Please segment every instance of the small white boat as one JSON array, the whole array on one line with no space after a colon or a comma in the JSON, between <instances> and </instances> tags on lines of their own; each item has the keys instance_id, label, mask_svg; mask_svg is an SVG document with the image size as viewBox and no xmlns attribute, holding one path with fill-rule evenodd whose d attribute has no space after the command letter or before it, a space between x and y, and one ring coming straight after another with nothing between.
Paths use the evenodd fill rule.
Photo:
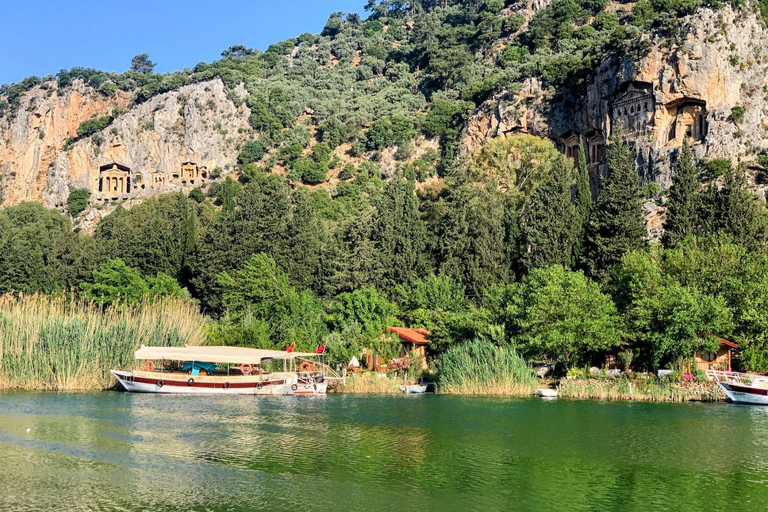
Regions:
<instances>
[{"instance_id":1,"label":"small white boat","mask_svg":"<svg viewBox=\"0 0 768 512\"><path fill-rule=\"evenodd\" d=\"M425 393L427 389L427 385L400 385L399 387L402 392L408 394L418 394Z\"/></svg>"},{"instance_id":2,"label":"small white boat","mask_svg":"<svg viewBox=\"0 0 768 512\"><path fill-rule=\"evenodd\" d=\"M729 399L733 402L739 404L768 405L768 377L761 375L727 371L707 370L706 374L709 380L715 382Z\"/></svg>"},{"instance_id":3,"label":"small white boat","mask_svg":"<svg viewBox=\"0 0 768 512\"><path fill-rule=\"evenodd\" d=\"M545 388L539 388L541 389L537 389L536 395L543 398L557 398L558 396L558 391L557 389Z\"/></svg>"},{"instance_id":4,"label":"small white boat","mask_svg":"<svg viewBox=\"0 0 768 512\"><path fill-rule=\"evenodd\" d=\"M111 371L125 390L131 392L175 394L242 395L324 395L328 384L327 367L318 359L323 353L307 353L218 346L176 347L146 347L142 345L134 354L136 360L143 361L140 369ZM273 371L264 371L263 366L264 361L274 361L271 365Z\"/></svg>"}]
</instances>

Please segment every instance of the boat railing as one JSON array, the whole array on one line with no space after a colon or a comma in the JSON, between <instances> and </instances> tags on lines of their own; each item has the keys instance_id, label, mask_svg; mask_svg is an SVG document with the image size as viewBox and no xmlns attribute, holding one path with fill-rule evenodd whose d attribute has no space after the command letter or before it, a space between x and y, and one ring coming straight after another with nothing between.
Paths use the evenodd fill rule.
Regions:
<instances>
[{"instance_id":1,"label":"boat railing","mask_svg":"<svg viewBox=\"0 0 768 512\"><path fill-rule=\"evenodd\" d=\"M759 383L764 383L768 384L768 378L762 375L736 372L729 371L715 370L706 370L707 379L714 382L721 382L727 384L732 384L748 386L755 386Z\"/></svg>"}]
</instances>

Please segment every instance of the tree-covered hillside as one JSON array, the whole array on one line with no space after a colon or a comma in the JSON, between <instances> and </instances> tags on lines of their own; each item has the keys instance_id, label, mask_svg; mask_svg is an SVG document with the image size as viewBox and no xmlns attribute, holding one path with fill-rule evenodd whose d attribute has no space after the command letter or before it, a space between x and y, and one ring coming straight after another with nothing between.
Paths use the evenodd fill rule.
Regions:
<instances>
[{"instance_id":1,"label":"tree-covered hillside","mask_svg":"<svg viewBox=\"0 0 768 512\"><path fill-rule=\"evenodd\" d=\"M118 206L89 236L74 230L69 216L28 203L0 210L0 292L80 293L102 303L188 293L211 318L211 342L282 348L294 343L306 350L326 340L332 358L342 362L366 347L392 357L398 346L380 336L384 326L398 324L430 329L434 354L472 339L516 349L530 361L554 360L565 366L598 364L622 350L638 369L685 362L695 353L717 347L711 332L742 343L744 367L768 371L766 344L768 265L765 201L748 190L745 168L724 160L696 162L687 144L678 154L663 243L647 243L642 201L659 193L641 186L631 149L617 132L608 147L605 176L590 176L582 148L575 160L562 155L551 141L525 134L496 139L472 154L459 152L459 140L469 114L499 89L515 89L526 77L539 77L552 95L577 100L592 69L608 55L643 51L643 32L652 31L678 38L681 17L704 5L696 1L647 1L625 4L593 0L556 0L534 12L529 4L499 1L382 1L367 4L368 18L333 13L320 35L306 34L259 51L234 45L218 61L178 73L155 75L146 55L122 75L75 68L55 75L60 88L79 78L106 95L130 91L136 104L186 84L220 77L231 91L245 87L253 132L241 147L237 171L216 180L208 189L150 199L129 209ZM2 114L13 117L22 91L47 81L31 79L3 89ZM78 191L69 210L79 215L85 195Z\"/></svg>"}]
</instances>

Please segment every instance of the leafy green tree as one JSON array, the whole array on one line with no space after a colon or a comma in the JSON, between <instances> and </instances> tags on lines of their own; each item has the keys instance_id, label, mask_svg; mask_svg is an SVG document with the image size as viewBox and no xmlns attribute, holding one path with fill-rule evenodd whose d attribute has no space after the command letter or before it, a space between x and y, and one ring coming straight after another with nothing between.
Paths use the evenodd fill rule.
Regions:
<instances>
[{"instance_id":1,"label":"leafy green tree","mask_svg":"<svg viewBox=\"0 0 768 512\"><path fill-rule=\"evenodd\" d=\"M266 253L281 263L292 257L286 248L289 238L288 227L292 214L289 185L279 176L263 174L245 185L231 211L222 211L214 217L201 234L196 245L194 255L190 259L190 285L194 296L199 299L204 307L216 311L221 311L220 292L216 276L225 271L241 267L251 254Z\"/></svg>"},{"instance_id":2,"label":"leafy green tree","mask_svg":"<svg viewBox=\"0 0 768 512\"><path fill-rule=\"evenodd\" d=\"M256 140L245 143L238 156L238 165L247 165L259 161L266 153L267 149L262 142Z\"/></svg>"},{"instance_id":3,"label":"leafy green tree","mask_svg":"<svg viewBox=\"0 0 768 512\"><path fill-rule=\"evenodd\" d=\"M564 362L567 366L583 363L589 363L594 356L619 346L620 342L619 319L616 308L608 295L602 293L598 284L589 280L580 272L572 272L559 265L543 269L534 269L525 279L514 296L512 307L507 309L507 315L516 311L512 333L522 353L527 357L546 357Z\"/></svg>"},{"instance_id":4,"label":"leafy green tree","mask_svg":"<svg viewBox=\"0 0 768 512\"><path fill-rule=\"evenodd\" d=\"M83 281L89 278L92 270L96 265L98 251L92 239L82 234L73 232L71 218L53 210L47 210L39 203L23 203L0 210L0 293L6 293L11 291L28 293L66 291L77 287Z\"/></svg>"},{"instance_id":5,"label":"leafy green tree","mask_svg":"<svg viewBox=\"0 0 768 512\"><path fill-rule=\"evenodd\" d=\"M328 310L330 316L329 321L330 326L336 330L341 330L353 324L359 324L361 332L361 340L364 346L370 347L369 342L377 340L381 337L383 329L394 319L393 317L397 311L395 305L391 303L385 298L381 296L375 288L363 287L352 292L342 293L335 297Z\"/></svg>"},{"instance_id":6,"label":"leafy green tree","mask_svg":"<svg viewBox=\"0 0 768 512\"><path fill-rule=\"evenodd\" d=\"M147 284L149 288L149 293L150 297L172 297L183 298L185 295L185 290L181 287L176 279L164 273L159 273L154 277L147 279Z\"/></svg>"},{"instance_id":7,"label":"leafy green tree","mask_svg":"<svg viewBox=\"0 0 768 512\"><path fill-rule=\"evenodd\" d=\"M616 135L613 140L608 156L608 176L598 197L593 213L588 236L587 265L590 276L602 281L607 278L610 268L619 261L623 254L643 246L646 233L642 211L639 182L633 155L629 147Z\"/></svg>"},{"instance_id":8,"label":"leafy green tree","mask_svg":"<svg viewBox=\"0 0 768 512\"><path fill-rule=\"evenodd\" d=\"M72 217L76 217L87 208L91 195L87 189L74 189L70 191L67 202L67 210Z\"/></svg>"},{"instance_id":9,"label":"leafy green tree","mask_svg":"<svg viewBox=\"0 0 768 512\"><path fill-rule=\"evenodd\" d=\"M674 165L673 183L669 191L669 195L665 226L665 231L662 241L666 247L674 247L687 237L696 234L698 223L698 194L699 184L697 178L697 171L692 150L686 140Z\"/></svg>"},{"instance_id":10,"label":"leafy green tree","mask_svg":"<svg viewBox=\"0 0 768 512\"><path fill-rule=\"evenodd\" d=\"M147 200L128 211L120 207L100 222L94 237L99 247L102 259L121 259L127 265L138 270L142 276L148 278L161 273L167 274L176 279L183 279L193 251L197 234L197 220L195 207L183 193Z\"/></svg>"},{"instance_id":11,"label":"leafy green tree","mask_svg":"<svg viewBox=\"0 0 768 512\"><path fill-rule=\"evenodd\" d=\"M217 280L222 289L223 303L234 320L240 320L252 317L264 321L269 328L271 342L275 348L283 348L295 342L298 350L308 351L314 349L328 332L322 319L323 311L320 301L309 291L297 292L290 284L287 275L278 268L275 260L263 253L253 256L247 260L241 269L219 274Z\"/></svg>"},{"instance_id":12,"label":"leafy green tree","mask_svg":"<svg viewBox=\"0 0 768 512\"><path fill-rule=\"evenodd\" d=\"M85 296L103 305L108 305L120 301L131 304L136 304L149 296L150 288L138 271L126 265L120 258L110 260L102 264L98 269L93 271L93 283L81 283L81 288Z\"/></svg>"},{"instance_id":13,"label":"leafy green tree","mask_svg":"<svg viewBox=\"0 0 768 512\"><path fill-rule=\"evenodd\" d=\"M188 197L194 201L198 203L203 203L206 198L205 193L203 192L201 187L196 187L190 191Z\"/></svg>"},{"instance_id":14,"label":"leafy green tree","mask_svg":"<svg viewBox=\"0 0 768 512\"><path fill-rule=\"evenodd\" d=\"M571 199L572 168L569 161L562 155L556 159L548 179L534 191L523 212L520 221L519 253L521 269L526 273L535 268L544 268L557 264L566 267L570 265L573 247L580 219Z\"/></svg>"},{"instance_id":15,"label":"leafy green tree","mask_svg":"<svg viewBox=\"0 0 768 512\"><path fill-rule=\"evenodd\" d=\"M418 279L410 283L399 285L396 289L399 303L404 310L426 309L425 310L460 311L466 309L468 305L464 286L448 275L433 275Z\"/></svg>"}]
</instances>

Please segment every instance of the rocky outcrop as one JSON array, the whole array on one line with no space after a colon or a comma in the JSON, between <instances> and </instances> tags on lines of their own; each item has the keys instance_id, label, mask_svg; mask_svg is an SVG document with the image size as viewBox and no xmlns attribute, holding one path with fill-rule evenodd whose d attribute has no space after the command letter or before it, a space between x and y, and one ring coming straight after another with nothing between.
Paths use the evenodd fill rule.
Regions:
<instances>
[{"instance_id":1,"label":"rocky outcrop","mask_svg":"<svg viewBox=\"0 0 768 512\"><path fill-rule=\"evenodd\" d=\"M0 125L0 173L5 191L5 205L27 200L40 201L51 207L64 207L71 188L85 188L92 192L92 203L115 200L128 201L206 184L216 172L225 171L235 166L239 147L253 135L248 122L249 110L243 101L247 93L242 87L228 92L223 83L217 80L194 84L156 96L141 104L130 107L126 94L107 99L79 83L61 92L51 83L47 92L39 87L24 96L21 109L15 118ZM66 147L65 140L73 136L82 121L111 114L115 107L128 110L121 113L103 130Z\"/></svg>"},{"instance_id":2,"label":"rocky outcrop","mask_svg":"<svg viewBox=\"0 0 768 512\"><path fill-rule=\"evenodd\" d=\"M116 108L126 108L129 102L128 94L119 91L112 97L106 97L77 80L70 87L60 90L54 81L35 88L22 96L20 106L14 116L0 119L0 194L5 200L3 204L13 204L27 200L41 201L47 185L47 171L67 138L75 135L79 124L91 118L108 115Z\"/></svg>"},{"instance_id":3,"label":"rocky outcrop","mask_svg":"<svg viewBox=\"0 0 768 512\"><path fill-rule=\"evenodd\" d=\"M766 65L768 61L768 34L758 14L747 10L734 11L727 6L719 10L702 9L684 21L684 36L678 45L657 35L652 39L647 36L637 44L645 49L640 57L629 56L606 60L596 69L582 97L553 101L554 91L544 91L537 79L528 79L520 90L503 91L487 102L471 119L464 138L465 149L472 151L491 138L522 132L552 138L565 154L574 155L580 141L585 145L590 168L598 172L604 169L607 139L617 127L636 152L638 167L645 182L656 182L665 187L671 183L671 163L685 138L692 141L697 158L729 158L735 162L754 159L756 154L768 149L768 96L766 92Z\"/></svg>"}]
</instances>

